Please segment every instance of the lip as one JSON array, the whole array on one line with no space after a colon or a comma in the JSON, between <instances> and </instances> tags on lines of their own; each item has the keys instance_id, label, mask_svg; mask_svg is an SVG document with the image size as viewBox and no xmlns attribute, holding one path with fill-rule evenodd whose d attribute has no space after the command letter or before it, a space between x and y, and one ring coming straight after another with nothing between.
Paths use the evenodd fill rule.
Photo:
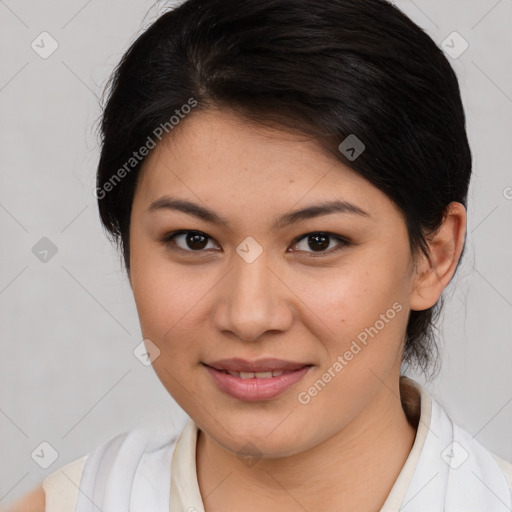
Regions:
<instances>
[{"instance_id":1,"label":"lip","mask_svg":"<svg viewBox=\"0 0 512 512\"><path fill-rule=\"evenodd\" d=\"M251 362L239 359L229 359L203 365L212 378L218 389L234 398L249 402L267 400L278 396L289 389L304 377L312 365L301 363L297 363L275 359L267 359ZM241 372L264 372L274 370L285 370L282 374L274 377L262 378L257 377L246 379L226 373L228 371Z\"/></svg>"},{"instance_id":2,"label":"lip","mask_svg":"<svg viewBox=\"0 0 512 512\"><path fill-rule=\"evenodd\" d=\"M254 361L250 361L240 358L230 358L215 361L204 364L215 369L238 372L263 372L277 370L293 371L308 365L308 363L295 362L272 358L264 358Z\"/></svg>"}]
</instances>

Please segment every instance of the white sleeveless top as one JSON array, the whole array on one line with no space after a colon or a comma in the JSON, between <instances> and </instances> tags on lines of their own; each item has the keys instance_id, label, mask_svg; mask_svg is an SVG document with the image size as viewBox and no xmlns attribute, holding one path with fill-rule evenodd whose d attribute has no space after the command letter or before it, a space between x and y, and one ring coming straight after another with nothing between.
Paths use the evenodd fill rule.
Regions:
<instances>
[{"instance_id":1,"label":"white sleeveless top","mask_svg":"<svg viewBox=\"0 0 512 512\"><path fill-rule=\"evenodd\" d=\"M179 436L173 436L165 429L136 429L120 435L101 445L88 455L74 461L47 476L42 483L46 496L45 512L204 512L196 471L196 457L197 425L190 419ZM402 377L400 384L402 389L416 397L420 410L416 437L411 451L380 512L512 512L512 464L491 453L468 433L452 422L443 409L416 381Z\"/></svg>"}]
</instances>

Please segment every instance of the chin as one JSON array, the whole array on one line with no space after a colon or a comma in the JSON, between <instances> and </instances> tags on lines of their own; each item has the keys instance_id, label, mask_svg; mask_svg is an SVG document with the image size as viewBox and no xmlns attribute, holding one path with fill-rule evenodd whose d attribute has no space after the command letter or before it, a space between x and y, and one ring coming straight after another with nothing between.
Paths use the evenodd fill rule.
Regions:
<instances>
[{"instance_id":1,"label":"chin","mask_svg":"<svg viewBox=\"0 0 512 512\"><path fill-rule=\"evenodd\" d=\"M281 413L261 419L261 414L257 413L251 414L242 414L234 413L223 420L221 425L208 419L204 427L199 427L218 443L226 449L240 456L244 454L269 458L278 458L293 455L307 449L307 441L308 433L304 426L311 422L305 421L304 425L298 424L290 418L283 420L290 412ZM311 445L315 444L311 440Z\"/></svg>"}]
</instances>

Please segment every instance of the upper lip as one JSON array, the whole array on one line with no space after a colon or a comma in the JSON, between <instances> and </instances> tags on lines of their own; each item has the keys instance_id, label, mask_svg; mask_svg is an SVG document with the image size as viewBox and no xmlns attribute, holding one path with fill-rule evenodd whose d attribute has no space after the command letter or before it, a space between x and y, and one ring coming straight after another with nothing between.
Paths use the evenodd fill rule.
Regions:
<instances>
[{"instance_id":1,"label":"upper lip","mask_svg":"<svg viewBox=\"0 0 512 512\"><path fill-rule=\"evenodd\" d=\"M237 372L264 372L278 370L292 371L311 365L305 363L289 361L273 358L266 358L250 361L240 358L229 358L206 363L206 365L218 370L223 370Z\"/></svg>"}]
</instances>

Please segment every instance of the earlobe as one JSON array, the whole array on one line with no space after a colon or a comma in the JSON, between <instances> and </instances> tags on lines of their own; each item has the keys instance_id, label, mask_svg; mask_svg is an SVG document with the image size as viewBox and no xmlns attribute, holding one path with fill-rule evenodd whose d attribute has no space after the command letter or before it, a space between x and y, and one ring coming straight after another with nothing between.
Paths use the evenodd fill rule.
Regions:
<instances>
[{"instance_id":1,"label":"earlobe","mask_svg":"<svg viewBox=\"0 0 512 512\"><path fill-rule=\"evenodd\" d=\"M422 254L418 263L412 291L410 297L410 309L418 311L428 309L436 304L444 288L448 285L454 274L464 246L466 231L466 209L460 202L453 202L448 205L446 217L438 231L430 237L428 242L430 261Z\"/></svg>"}]
</instances>

